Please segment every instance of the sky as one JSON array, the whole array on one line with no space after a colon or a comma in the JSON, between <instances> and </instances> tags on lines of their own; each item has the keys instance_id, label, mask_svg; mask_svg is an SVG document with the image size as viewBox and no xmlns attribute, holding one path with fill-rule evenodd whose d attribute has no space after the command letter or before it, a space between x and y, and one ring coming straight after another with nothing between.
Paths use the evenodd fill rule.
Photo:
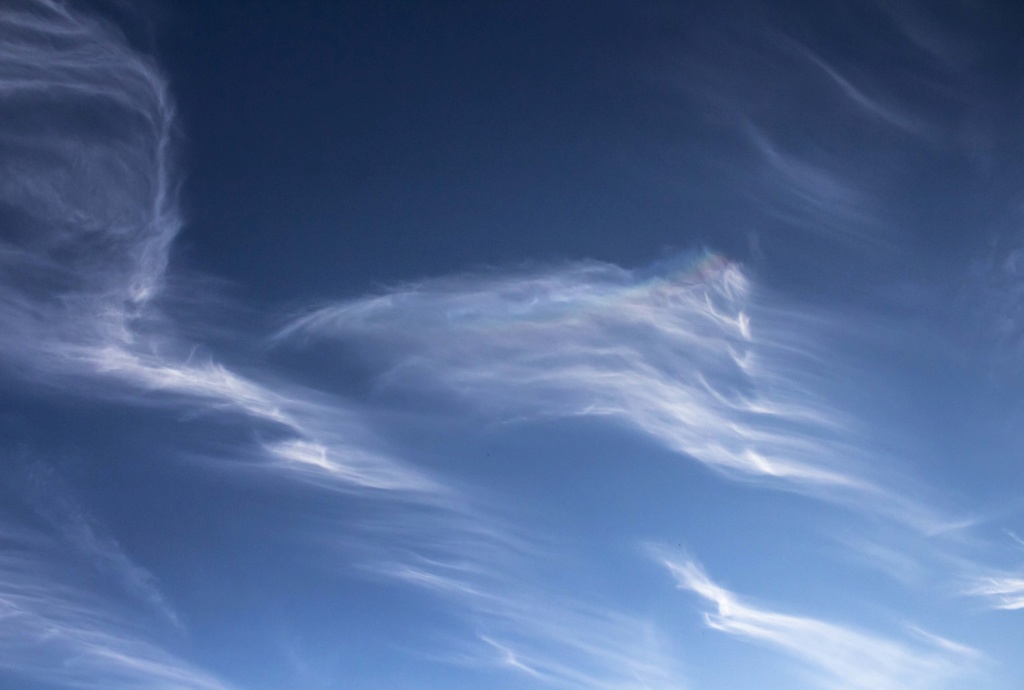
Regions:
<instances>
[{"instance_id":1,"label":"sky","mask_svg":"<svg viewBox=\"0 0 1024 690\"><path fill-rule=\"evenodd\" d=\"M1024 134L1024 15L1009 3L854 0L587 0L479 2L374 0L0 0L0 687L18 690L451 690L864 690L1019 689L1024 683L1020 643L1024 621Z\"/></svg>"}]
</instances>

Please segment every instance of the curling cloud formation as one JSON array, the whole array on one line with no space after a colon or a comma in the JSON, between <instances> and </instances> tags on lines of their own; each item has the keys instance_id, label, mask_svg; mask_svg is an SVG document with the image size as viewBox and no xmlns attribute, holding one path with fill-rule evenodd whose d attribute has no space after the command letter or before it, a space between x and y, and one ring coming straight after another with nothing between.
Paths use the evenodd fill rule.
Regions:
<instances>
[{"instance_id":1,"label":"curling cloud formation","mask_svg":"<svg viewBox=\"0 0 1024 690\"><path fill-rule=\"evenodd\" d=\"M163 77L150 62L132 50L118 30L98 19L75 13L59 2L11 2L0 16L0 223L0 318L6 325L0 343L4 354L36 369L61 371L77 367L92 349L107 347L129 348L137 345L137 323L161 288L170 245L180 226L170 159L174 130L174 112Z\"/></svg>"},{"instance_id":2,"label":"curling cloud formation","mask_svg":"<svg viewBox=\"0 0 1024 690\"><path fill-rule=\"evenodd\" d=\"M211 360L195 356L160 309L171 245L180 227L173 162L174 110L163 75L147 58L134 51L116 27L63 3L40 0L7 3L0 15L0 324L0 360L10 373L31 384L58 385L92 396L113 396L135 404L161 404L193 410L226 411L267 433L231 454L263 462L247 464L335 491L410 491L433 496L439 487L390 458L354 413L327 396L312 396L294 386L244 376ZM131 626L113 612L116 602L94 594L97 588L56 571L48 563L66 564L71 555L35 539L23 549L7 543L0 567L0 669L59 687L219 688L223 686L136 636ZM146 570L133 564L114 541L100 537L87 521L63 519L65 509L51 510L75 549L120 581L132 596L177 624L174 613L155 588Z\"/></svg>"},{"instance_id":3,"label":"curling cloud formation","mask_svg":"<svg viewBox=\"0 0 1024 690\"><path fill-rule=\"evenodd\" d=\"M175 404L233 412L254 423L289 435L266 443L260 452L276 466L296 467L304 478L315 465L324 483L376 488L424 488L424 480L394 465L341 405L322 397L315 403L297 387L258 381L193 353L194 347L174 336L174 324L161 314L160 303L172 243L181 226L174 167L175 111L164 76L152 62L134 50L116 27L58 2L40 0L16 2L0 14L0 321L0 357L34 383L65 385L78 379L90 395L114 395L141 404ZM139 391L159 393L146 398Z\"/></svg>"}]
</instances>

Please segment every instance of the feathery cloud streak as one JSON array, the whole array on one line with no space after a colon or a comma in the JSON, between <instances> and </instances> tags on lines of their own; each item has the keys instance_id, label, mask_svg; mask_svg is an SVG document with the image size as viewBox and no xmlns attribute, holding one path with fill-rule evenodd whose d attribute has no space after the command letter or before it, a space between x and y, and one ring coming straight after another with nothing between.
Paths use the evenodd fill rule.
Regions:
<instances>
[{"instance_id":1,"label":"feathery cloud streak","mask_svg":"<svg viewBox=\"0 0 1024 690\"><path fill-rule=\"evenodd\" d=\"M7 327L0 337L0 354L17 376L34 384L69 386L83 395L111 397L131 404L216 412L259 429L259 441L225 451L246 461L235 466L293 480L310 488L378 500L358 526L336 523L322 539L344 544L348 563L361 553L378 575L420 586L445 580L423 576L428 565L452 576L443 563L466 562L479 595L454 602L467 617L495 628L488 644L527 648L528 662L511 667L532 672L541 684L568 687L630 687L639 676L678 688L661 662L642 663L625 654L630 619L593 608L570 619L573 603L538 594L503 599L499 591L534 587L501 579L495 568L523 556L507 535L469 508L469 500L393 457L353 405L261 372L245 376L222 364L196 356L162 309L170 246L180 227L174 169L175 112L162 74L152 63L135 52L115 27L53 1L24 2L0 16L0 148L1 158L0 317ZM45 545L21 551L12 547L0 565L0 596L7 612L0 620L0 669L61 687L224 688L218 681L159 649L114 612L115 605L72 578L48 572L48 563L67 561ZM83 519L69 519L57 508L63 532L95 568L112 570L132 596L176 620L146 571ZM440 588L468 593L470 584Z\"/></svg>"},{"instance_id":2,"label":"feathery cloud streak","mask_svg":"<svg viewBox=\"0 0 1024 690\"><path fill-rule=\"evenodd\" d=\"M231 453L265 461L255 465L308 484L349 491L396 490L433 494L439 487L393 461L352 411L325 396L306 395L296 387L255 381L211 360L201 361L159 309L171 244L180 227L174 167L175 114L164 77L151 61L134 51L116 27L62 2L13 2L0 13L0 321L0 356L11 375L29 383L139 404L227 411L268 432L265 440ZM35 544L30 550L9 549L0 567L0 591L6 611L0 619L0 668L61 687L223 688L217 681L133 634L132 626L111 612L114 603L92 595L86 583L55 575L70 554ZM132 594L174 621L174 613L155 588L148 573L83 519L68 519L60 505L52 510L66 539L98 569L112 572Z\"/></svg>"},{"instance_id":3,"label":"feathery cloud streak","mask_svg":"<svg viewBox=\"0 0 1024 690\"><path fill-rule=\"evenodd\" d=\"M294 321L280 336L286 338L306 334L339 338L365 347L370 363L384 362L383 381L451 391L487 414L545 417L589 416L610 419L647 434L669 448L734 478L768 480L812 494L839 491L870 494L875 491L854 454L844 450L842 417L786 374L795 374L800 345L781 338L782 329L768 323L760 330L751 282L740 266L709 252L689 259L682 266L648 275L604 264L586 263L513 275L473 275L429 281L323 308Z\"/></svg>"},{"instance_id":4,"label":"feathery cloud streak","mask_svg":"<svg viewBox=\"0 0 1024 690\"><path fill-rule=\"evenodd\" d=\"M52 687L91 689L107 688L126 689L144 687L159 690L229 690L230 686L172 654L150 639L153 635L117 600L89 592L82 584L90 579L88 573L71 566L64 544L36 531L5 526L0 536L3 549L0 558L0 670ZM120 569L128 568L134 573L142 572L118 552ZM107 546L102 557L107 558L111 549Z\"/></svg>"},{"instance_id":5,"label":"feathery cloud streak","mask_svg":"<svg viewBox=\"0 0 1024 690\"><path fill-rule=\"evenodd\" d=\"M175 111L164 76L152 62L132 49L116 27L56 1L18 2L0 16L0 221L4 229L0 242L0 352L20 376L38 384L68 386L77 382L88 395L121 397L135 404L183 404L229 411L289 431L293 439L269 442L262 451L275 463L302 468L305 475L313 464L334 481L397 489L404 482L422 489L426 482L400 470L378 449L373 449L352 413L324 396L316 403L298 388L260 382L192 354L194 347L174 337L175 326L161 313L160 304L171 245L181 226L174 161ZM364 438L362 443L342 439L341 429ZM140 396L140 389L160 395Z\"/></svg>"},{"instance_id":6,"label":"feathery cloud streak","mask_svg":"<svg viewBox=\"0 0 1024 690\"><path fill-rule=\"evenodd\" d=\"M715 607L716 612L704 614L708 627L777 649L799 661L809 673L817 686L834 690L900 690L950 687L979 656L975 650L928 633L916 630L918 641L898 641L876 636L817 619L775 612L746 603L735 594L713 582L695 562L678 563L666 558L660 558L675 579L679 588L692 591Z\"/></svg>"},{"instance_id":7,"label":"feathery cloud streak","mask_svg":"<svg viewBox=\"0 0 1024 690\"><path fill-rule=\"evenodd\" d=\"M147 60L132 50L117 29L98 19L72 11L61 2L14 2L0 17L0 217L5 228L0 247L0 316L6 325L0 343L5 355L44 370L63 370L72 365L64 360L69 348L130 347L135 340L134 325L161 288L171 243L180 226L171 161L175 131L174 112L162 74Z\"/></svg>"},{"instance_id":8,"label":"feathery cloud streak","mask_svg":"<svg viewBox=\"0 0 1024 690\"><path fill-rule=\"evenodd\" d=\"M161 72L134 51L113 27L54 1L17 2L0 17L0 317L0 355L14 374L36 385L78 384L75 393L216 415L252 430L241 444L219 449L241 468L264 471L340 497L339 504L374 503L355 526L340 520L302 540L342 543L346 567L364 552L369 573L433 591L474 624L479 655L542 685L569 687L679 687L671 666L651 645L629 643L651 632L644 620L588 595L565 596L529 570L532 557L466 496L395 456L369 411L354 403L283 381L264 366L244 370L195 356L164 309L169 249L179 227L173 159L174 111ZM382 380L426 390L429 403L451 392L490 418L582 416L616 422L732 478L761 481L882 511L913 512L880 489L847 424L804 375L815 355L788 314L770 307L741 267L709 252L677 266L637 272L605 264L581 263L544 270L435 280L321 310L292 324L284 336L329 333L364 346L371 364L382 364ZM219 687L218 682L136 635L99 599L45 565L63 557L43 546L11 551L10 567L0 567L0 587L13 613L0 623L0 666L59 686L86 687L90 677L106 678L103 687ZM857 188L765 136L758 148L802 209L856 221L868 203ZM110 568L152 608L165 605L145 571L86 521L69 521L68 538L99 568ZM833 634L836 646L871 642L865 637L842 638L840 628L797 625L792 617L764 619L746 611L746 624ZM852 98L875 93L823 62L819 66ZM913 682L928 670L909 662L896 676ZM883 661L899 655L883 645L872 648ZM369 537L354 547L346 539L360 529ZM70 654L78 667L49 668Z\"/></svg>"},{"instance_id":9,"label":"feathery cloud streak","mask_svg":"<svg viewBox=\"0 0 1024 690\"><path fill-rule=\"evenodd\" d=\"M493 568L493 564L456 564L422 560L382 565L380 572L384 575L426 589L456 605L475 629L475 641L456 645L464 652L448 653L446 658L457 664L498 668L545 687L614 690L676 690L686 686L656 626L645 618L619 611L610 603L548 591L528 579L514 578ZM522 576L521 564L511 572Z\"/></svg>"},{"instance_id":10,"label":"feathery cloud streak","mask_svg":"<svg viewBox=\"0 0 1024 690\"><path fill-rule=\"evenodd\" d=\"M1005 610L1024 610L1024 576L1020 573L990 571L984 574L973 577L963 589L961 593L966 596L978 597L984 599L991 608Z\"/></svg>"}]
</instances>

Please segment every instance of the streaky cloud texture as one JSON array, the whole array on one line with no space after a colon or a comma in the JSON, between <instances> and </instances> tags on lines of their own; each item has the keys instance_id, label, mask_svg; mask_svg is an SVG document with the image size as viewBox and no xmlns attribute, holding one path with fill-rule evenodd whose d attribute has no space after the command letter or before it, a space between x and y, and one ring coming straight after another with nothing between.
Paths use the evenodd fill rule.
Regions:
<instances>
[{"instance_id":1,"label":"streaky cloud texture","mask_svg":"<svg viewBox=\"0 0 1024 690\"><path fill-rule=\"evenodd\" d=\"M543 687L621 689L664 689L688 687L679 666L668 652L667 639L652 620L618 611L608 602L597 601L576 594L553 592L532 583L522 563L503 573L489 564L444 563L421 559L417 562L380 565L380 574L428 590L457 606L475 630L475 643L461 642L441 657L455 664L495 668L516 674L520 679L540 682Z\"/></svg>"},{"instance_id":2,"label":"streaky cloud texture","mask_svg":"<svg viewBox=\"0 0 1024 690\"><path fill-rule=\"evenodd\" d=\"M850 172L843 169L839 154L814 147L802 153L791 153L751 124L746 129L750 140L762 163L762 186L768 191L757 201L760 205L781 219L815 234L850 243L874 248L886 243L888 233L885 227L886 222L871 194L854 180L848 179Z\"/></svg>"},{"instance_id":3,"label":"streaky cloud texture","mask_svg":"<svg viewBox=\"0 0 1024 690\"><path fill-rule=\"evenodd\" d=\"M4 552L0 560L0 669L33 682L61 688L152 688L162 690L230 690L231 686L169 652L155 640L154 632L139 624L139 619L115 599L87 589L88 572L72 566L61 544L45 534L33 530L4 528L0 536ZM118 569L142 572L118 553ZM92 544L107 541L92 534L88 538ZM109 560L111 549L105 545L102 558ZM146 584L151 596L157 590Z\"/></svg>"},{"instance_id":4,"label":"streaky cloud texture","mask_svg":"<svg viewBox=\"0 0 1024 690\"><path fill-rule=\"evenodd\" d=\"M585 229L620 243L613 252L591 244L524 265L496 250L498 267L454 273L444 257L405 264L391 253L368 273L392 286L367 295L361 278L326 293L357 295L282 316L280 307L258 303L239 307L269 315L260 328L207 320L229 301L179 264L173 247L183 225L177 111L166 74L113 22L79 2L8 0L0 13L0 373L15 402L0 410L0 432L82 452L69 476L86 487L80 495L42 461L19 486L7 460L2 488L19 494L0 510L0 679L44 688L191 689L466 687L667 690L696 687L692 677L733 674L702 653L712 645L755 642L811 687L829 690L941 690L972 682L1000 690L1019 679L997 635L969 608L1024 609L1024 581L1018 568L989 566L1005 549L980 538L986 522L1009 521L1015 511L986 511L983 485L997 466L993 440L956 435L956 399L978 367L955 370L962 338L893 308L891 266L921 250L899 242L936 235L932 176L943 194L962 180L943 169L986 163L971 145L986 119L971 114L971 69L980 53L906 4L845 3L862 21L839 42L828 11L810 8L788 27L767 21L767 10L726 19L746 27L721 54L694 16L703 67L682 75L714 124L686 136L729 132L718 169L734 175L722 190L686 189L693 199L713 190L731 206L749 204L751 223L724 216L757 240L746 263L735 241L703 235L704 217L671 218L671 246L711 246L646 265L629 246L641 223ZM300 63L318 92L373 75L365 120L396 135L395 113L374 99L393 84L424 84L423 94L392 93L415 116L431 102L454 130L492 110L528 131L534 121L481 100L479 112L448 113L433 88L457 72L450 92L470 98L475 65L459 59L462 33L497 18L489 50L513 32L504 14L398 5L324 4L316 10L351 32L331 60L303 60L309 41L274 43L286 23L314 29L306 10L284 2L241 9L232 21L272 18L258 40L266 60L227 42L210 72L266 68L259 88L297 111L271 84ZM422 162L433 185L470 158L502 148L495 131L465 132L439 155L410 143L437 133L410 127L416 136L337 162L326 145L303 184L332 184L331 204L379 203L353 232L388 227L384 178L432 205L439 189L415 181ZM974 265L961 301L994 346L997 378L1019 366L1024 252L1000 246ZM697 563L652 548L650 555L708 608L703 638L661 603L681 597L650 582L635 543L682 533L712 550L724 582L741 573L786 604L760 605L712 580ZM303 148L261 105L250 112L259 133L282 148L264 171L277 199L232 198L227 228L196 227L195 247L207 252L273 205L306 198L278 182ZM573 96L582 68L563 84L544 81L573 44L560 40L524 73L508 57L509 84L543 82L559 98ZM188 90L197 118L228 121L238 140L202 139L220 153L245 140L246 125L201 88ZM332 212L315 217L324 252L358 263L361 246ZM324 283L303 283L316 262L284 253L268 262L303 294L324 294ZM935 262L954 275L914 293L945 308L962 261ZM284 242L303 222L276 219L265 237L254 229L245 242ZM519 179L502 169L490 191L545 186L533 172ZM600 6L550 34L613 24ZM548 42L543 2L517 42ZM650 218L630 204L593 211L600 220ZM977 414L989 420L1020 381L1006 375L1004 394ZM980 678L991 650L1008 678ZM230 0L183 9L211 20ZM976 517L958 519L944 504L970 504ZM414 216L425 238L436 229L425 213ZM570 99L556 110L601 111ZM821 38L798 29L828 19ZM891 44L913 46L890 63ZM818 582L826 594L801 599Z\"/></svg>"},{"instance_id":5,"label":"streaky cloud texture","mask_svg":"<svg viewBox=\"0 0 1024 690\"><path fill-rule=\"evenodd\" d=\"M139 322L162 288L171 244L181 225L176 199L177 183L173 176L174 109L163 76L150 61L133 51L117 28L99 19L74 11L62 2L11 2L0 18L0 123L2 221L4 229L0 251L0 312L6 327L0 342L6 357L36 370L61 372L77 367L75 351L137 347Z\"/></svg>"},{"instance_id":6,"label":"streaky cloud texture","mask_svg":"<svg viewBox=\"0 0 1024 690\"><path fill-rule=\"evenodd\" d=\"M152 62L135 51L115 26L64 3L42 1L10 3L0 14L0 317L0 352L12 378L83 395L116 399L138 405L223 410L292 435L250 449L265 458L264 467L319 484L422 490L428 483L394 466L384 455L341 436L344 428L366 437L365 430L343 410L287 395L193 354L194 348L179 340L160 307L171 244L181 226L174 164L175 112L164 77ZM56 548L18 550L12 545L0 574L6 611L1 624L0 667L57 687L223 688L228 687L149 642L110 609L114 604L48 571L47 558L60 562ZM101 571L110 571L136 597L178 625L177 616L153 584L152 576L59 497L41 503L69 544Z\"/></svg>"},{"instance_id":7,"label":"streaky cloud texture","mask_svg":"<svg viewBox=\"0 0 1024 690\"><path fill-rule=\"evenodd\" d=\"M312 456L294 449L313 447L297 408L323 415L296 390L293 398L210 359L194 356L195 346L174 337L176 327L162 314L160 302L172 242L181 227L174 156L176 133L175 111L164 76L150 60L133 50L117 27L58 2L17 2L0 17L0 93L4 94L0 140L4 170L0 191L4 232L0 246L0 312L6 328L0 338L6 361L16 363L18 377L142 404L202 406L236 413L301 434L298 440L268 445L269 457L300 466ZM385 482L350 471L349 481ZM340 461L320 464L342 477ZM340 428L341 420L336 416L330 426Z\"/></svg>"},{"instance_id":8,"label":"streaky cloud texture","mask_svg":"<svg viewBox=\"0 0 1024 690\"><path fill-rule=\"evenodd\" d=\"M922 123L914 121L899 112L892 106L883 102L876 97L870 96L822 58L804 46L796 44L796 49L812 64L821 70L840 90L846 96L866 113L890 125L911 134L919 134L922 130Z\"/></svg>"},{"instance_id":9,"label":"streaky cloud texture","mask_svg":"<svg viewBox=\"0 0 1024 690\"><path fill-rule=\"evenodd\" d=\"M21 480L13 482L19 490L21 500L27 504L35 518L40 521L52 541L60 546L69 562L77 558L86 562L95 573L113 581L115 585L132 599L142 604L175 627L181 629L181 622L178 615L160 590L155 576L145 568L134 562L115 539L93 519L54 468L42 462L30 464L21 474Z\"/></svg>"},{"instance_id":10,"label":"streaky cloud texture","mask_svg":"<svg viewBox=\"0 0 1024 690\"><path fill-rule=\"evenodd\" d=\"M337 523L318 539L296 534L296 540L341 543L346 559L381 577L443 594L470 623L491 630L476 634L475 663L526 674L546 686L584 688L679 687L669 662L637 639L635 630L651 628L638 620L556 595L516 593L524 587L500 572L501 565L526 557L519 543L470 506L471 500L396 459L353 405L262 373L239 374L183 341L161 306L171 243L180 228L174 168L175 114L162 73L134 50L113 26L56 2L23 3L0 20L0 89L5 94L3 144L8 175L1 190L8 233L3 236L3 319L10 327L0 339L6 361L16 363L18 378L136 405L217 414L220 420L242 420L260 431L257 442L227 451L246 460L232 466L293 481L309 490L377 501L357 524ZM227 688L218 681L161 650L110 610L113 603L43 574L46 557L11 551L0 581L10 613L4 620L0 667L60 687ZM113 569L131 592L180 625L145 569L134 564L112 540L99 536L87 520L75 517L61 528L96 569ZM54 667L52 659L71 660Z\"/></svg>"},{"instance_id":11,"label":"streaky cloud texture","mask_svg":"<svg viewBox=\"0 0 1024 690\"><path fill-rule=\"evenodd\" d=\"M1021 573L1001 572L992 571L981 575L974 576L962 590L962 595L981 598L991 608L1011 611L1024 609L1024 577Z\"/></svg>"},{"instance_id":12,"label":"streaky cloud texture","mask_svg":"<svg viewBox=\"0 0 1024 690\"><path fill-rule=\"evenodd\" d=\"M470 274L407 285L377 295L323 307L296 319L277 336L285 340L306 336L334 338L360 347L368 366L376 367L385 388L403 386L453 395L472 413L505 420L580 417L605 419L647 435L668 448L732 479L761 482L888 515L931 532L945 523L933 511L896 492L881 477L888 468L865 445L853 420L829 403L832 387L805 373L825 365L799 312L761 292L739 264L707 251L641 272L592 262L524 272Z\"/></svg>"},{"instance_id":13,"label":"streaky cloud texture","mask_svg":"<svg viewBox=\"0 0 1024 690\"><path fill-rule=\"evenodd\" d=\"M781 613L750 604L710 579L699 565L692 561L680 562L661 557L661 562L675 579L679 588L691 591L712 605L716 611L705 614L705 622L709 627L730 635L779 650L800 662L818 686L838 690L883 690L903 688L932 688L959 687L978 657L978 651L921 630L909 630L918 638L898 641L809 617Z\"/></svg>"}]
</instances>

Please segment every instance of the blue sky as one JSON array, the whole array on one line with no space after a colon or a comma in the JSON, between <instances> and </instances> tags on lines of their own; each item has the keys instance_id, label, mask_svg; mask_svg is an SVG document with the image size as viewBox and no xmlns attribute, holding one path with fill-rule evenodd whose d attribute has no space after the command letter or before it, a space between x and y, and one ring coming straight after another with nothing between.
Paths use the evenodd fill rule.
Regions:
<instances>
[{"instance_id":1,"label":"blue sky","mask_svg":"<svg viewBox=\"0 0 1024 690\"><path fill-rule=\"evenodd\" d=\"M0 686L23 689L366 690L465 688L924 690L964 687L1007 690L1024 684L1018 644L1024 607L1024 476L1020 471L1024 406L1021 65L1019 10L971 2L573 2L256 2L8 0L0 16L0 610Z\"/></svg>"}]
</instances>

